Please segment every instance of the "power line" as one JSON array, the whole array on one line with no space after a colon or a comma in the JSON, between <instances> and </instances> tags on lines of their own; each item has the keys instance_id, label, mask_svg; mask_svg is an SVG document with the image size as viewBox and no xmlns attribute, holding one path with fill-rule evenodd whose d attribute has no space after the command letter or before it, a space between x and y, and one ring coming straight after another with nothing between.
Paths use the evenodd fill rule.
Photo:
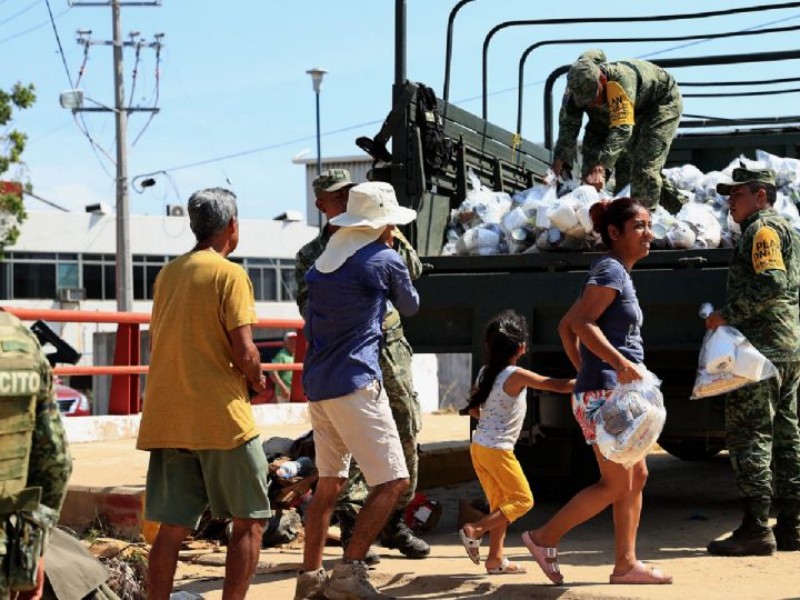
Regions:
<instances>
[{"instance_id":1,"label":"power line","mask_svg":"<svg viewBox=\"0 0 800 600\"><path fill-rule=\"evenodd\" d=\"M13 20L19 16L30 10L42 1L40 0L36 0L25 8L12 15L0 22L0 26L1 26Z\"/></svg>"},{"instance_id":2,"label":"power line","mask_svg":"<svg viewBox=\"0 0 800 600\"><path fill-rule=\"evenodd\" d=\"M27 29L22 30L12 35L2 39L0 39L0 44L7 43L5 42L11 41L26 34L41 28L49 24L52 21L44 21ZM71 6L65 9L53 17L57 20L59 18L71 10Z\"/></svg>"},{"instance_id":3,"label":"power line","mask_svg":"<svg viewBox=\"0 0 800 600\"><path fill-rule=\"evenodd\" d=\"M152 173L138 175L133 179L138 179L147 175L173 172L217 162L240 157L287 146L316 139L316 135L312 135L257 148L242 151L226 155L194 162L156 171ZM375 120L327 132L320 134L323 136L333 135L353 130L382 123L384 120Z\"/></svg>"}]
</instances>

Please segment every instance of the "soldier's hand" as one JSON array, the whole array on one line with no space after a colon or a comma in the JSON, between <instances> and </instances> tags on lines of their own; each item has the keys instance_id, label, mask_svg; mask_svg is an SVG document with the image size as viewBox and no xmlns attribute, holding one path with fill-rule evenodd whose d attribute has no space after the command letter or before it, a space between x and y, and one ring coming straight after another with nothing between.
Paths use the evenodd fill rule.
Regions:
<instances>
[{"instance_id":1,"label":"soldier's hand","mask_svg":"<svg viewBox=\"0 0 800 600\"><path fill-rule=\"evenodd\" d=\"M563 159L556 158L552 164L551 169L554 174L556 178L560 178L564 165Z\"/></svg>"},{"instance_id":2,"label":"soldier's hand","mask_svg":"<svg viewBox=\"0 0 800 600\"><path fill-rule=\"evenodd\" d=\"M599 192L605 187L605 167L602 165L596 165L587 175L585 179L585 183L594 186Z\"/></svg>"},{"instance_id":3,"label":"soldier's hand","mask_svg":"<svg viewBox=\"0 0 800 600\"><path fill-rule=\"evenodd\" d=\"M713 330L722 325L726 325L727 321L722 315L721 310L716 310L709 315L705 320L706 328L709 330Z\"/></svg>"}]
</instances>

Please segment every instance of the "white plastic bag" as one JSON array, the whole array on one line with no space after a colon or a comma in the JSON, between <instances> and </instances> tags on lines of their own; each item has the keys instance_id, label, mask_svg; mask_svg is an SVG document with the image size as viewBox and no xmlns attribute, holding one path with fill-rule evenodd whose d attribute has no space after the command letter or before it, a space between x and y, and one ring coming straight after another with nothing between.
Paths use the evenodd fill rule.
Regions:
<instances>
[{"instance_id":1,"label":"white plastic bag","mask_svg":"<svg viewBox=\"0 0 800 600\"><path fill-rule=\"evenodd\" d=\"M611 397L604 403L595 416L597 446L602 455L608 459L629 468L645 457L656 442L663 428L666 418L666 412L660 387L660 380L650 371L643 369L643 379L626 384L618 384Z\"/></svg>"},{"instance_id":2,"label":"white plastic bag","mask_svg":"<svg viewBox=\"0 0 800 600\"><path fill-rule=\"evenodd\" d=\"M696 399L714 396L732 391L754 382L763 380L777 375L777 368L753 346L738 329L728 325L723 325L706 333L700 352L697 374L691 397L691 399Z\"/></svg>"}]
</instances>

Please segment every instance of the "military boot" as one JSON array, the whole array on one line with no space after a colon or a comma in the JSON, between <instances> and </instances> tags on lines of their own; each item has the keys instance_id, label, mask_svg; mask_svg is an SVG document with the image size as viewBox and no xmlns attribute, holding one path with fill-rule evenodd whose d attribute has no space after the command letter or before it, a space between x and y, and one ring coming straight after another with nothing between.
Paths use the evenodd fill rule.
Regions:
<instances>
[{"instance_id":1,"label":"military boot","mask_svg":"<svg viewBox=\"0 0 800 600\"><path fill-rule=\"evenodd\" d=\"M794 499L776 499L775 503L779 510L776 525L772 528L776 541L778 551L800 551L800 500Z\"/></svg>"},{"instance_id":2,"label":"military boot","mask_svg":"<svg viewBox=\"0 0 800 600\"><path fill-rule=\"evenodd\" d=\"M405 557L413 559L421 559L427 557L430 552L430 546L423 540L415 536L411 530L407 525L403 517L404 510L400 510L393 513L380 535L380 541L383 546L392 549L398 549Z\"/></svg>"},{"instance_id":3,"label":"military boot","mask_svg":"<svg viewBox=\"0 0 800 600\"><path fill-rule=\"evenodd\" d=\"M355 516L351 513L343 511L336 511L336 516L339 524L341 535L341 545L344 552L349 542L352 538L355 527ZM368 566L373 566L380 563L381 559L377 552L370 546L363 560Z\"/></svg>"},{"instance_id":4,"label":"military boot","mask_svg":"<svg viewBox=\"0 0 800 600\"><path fill-rule=\"evenodd\" d=\"M772 555L776 550L776 540L772 530L768 525L768 516L770 504L769 499L759 498L744 498L744 513L742 524L727 538L710 542L707 547L708 552L713 555L722 556L751 556Z\"/></svg>"}]
</instances>

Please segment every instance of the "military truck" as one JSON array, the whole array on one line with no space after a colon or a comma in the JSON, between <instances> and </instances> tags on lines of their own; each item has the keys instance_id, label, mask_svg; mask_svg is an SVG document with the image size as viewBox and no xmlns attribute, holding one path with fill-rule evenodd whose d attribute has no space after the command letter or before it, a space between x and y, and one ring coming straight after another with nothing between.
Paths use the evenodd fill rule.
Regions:
<instances>
[{"instance_id":1,"label":"military truck","mask_svg":"<svg viewBox=\"0 0 800 600\"><path fill-rule=\"evenodd\" d=\"M510 307L525 315L532 327L529 353L521 364L536 371L558 377L575 376L561 345L556 325L580 292L588 266L598 253L548 253L483 256L439 256L451 210L461 203L467 192L467 171L471 169L489 189L511 193L529 188L542 179L551 161L551 151L443 100L436 99L444 134L450 143L430 139L420 118L420 86L396 77L393 108L377 136L356 142L376 159L371 178L389 181L396 189L400 203L416 210L419 216L408 233L428 269L416 284L422 300L419 314L404 321L405 332L416 353L472 353L473 378L482 360L482 328L490 317ZM689 399L697 368L698 352L705 330L697 309L704 302L723 304L730 249L705 250L658 250L637 264L632 274L644 315L643 333L647 366L661 378L668 415L660 443L665 450L682 459L699 460L713 456L724 448L724 402L721 397L694 401ZM572 416L568 396L529 391L526 422L516 452L533 484L560 481L570 490L582 486L596 474L596 466ZM800 157L800 127L776 120L777 126L766 129L758 119L750 119L757 127L726 119L723 126L707 132L698 120L684 122L672 148L667 167L691 163L705 172L721 168L742 153L752 157L756 148L781 156ZM667 68L677 62L699 64L780 59L762 54L660 61ZM567 64L550 75L548 85L567 70ZM392 139L391 153L385 146Z\"/></svg>"}]
</instances>

